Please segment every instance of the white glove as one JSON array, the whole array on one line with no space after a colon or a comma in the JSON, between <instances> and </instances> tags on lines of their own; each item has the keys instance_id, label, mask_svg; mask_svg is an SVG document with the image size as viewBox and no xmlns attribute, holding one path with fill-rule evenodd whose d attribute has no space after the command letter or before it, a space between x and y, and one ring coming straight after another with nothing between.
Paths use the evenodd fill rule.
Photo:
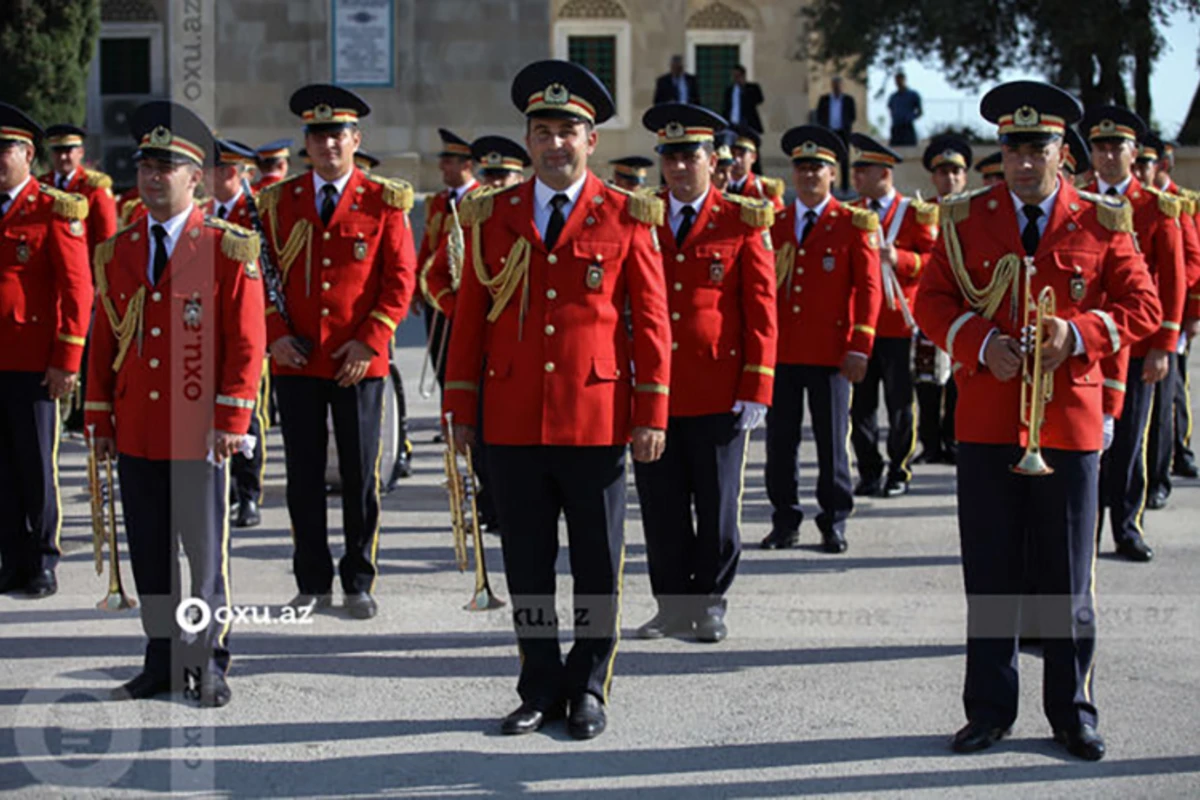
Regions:
<instances>
[{"instance_id":1,"label":"white glove","mask_svg":"<svg viewBox=\"0 0 1200 800\"><path fill-rule=\"evenodd\" d=\"M239 444L239 448L238 453L247 459L252 459L257 441L256 437L248 434L241 437ZM215 455L212 449L209 449L206 455L206 461L212 465L216 465Z\"/></svg>"},{"instance_id":2,"label":"white glove","mask_svg":"<svg viewBox=\"0 0 1200 800\"><path fill-rule=\"evenodd\" d=\"M1183 355L1187 352L1188 338L1186 332L1180 332L1178 339L1177 349L1176 351L1178 355Z\"/></svg>"},{"instance_id":3,"label":"white glove","mask_svg":"<svg viewBox=\"0 0 1200 800\"><path fill-rule=\"evenodd\" d=\"M737 400L732 409L732 413L738 416L738 430L752 430L762 426L767 412L767 405L751 401L745 401Z\"/></svg>"},{"instance_id":4,"label":"white glove","mask_svg":"<svg viewBox=\"0 0 1200 800\"><path fill-rule=\"evenodd\" d=\"M1113 416L1109 415L1104 415L1103 420L1103 432L1102 451L1107 451L1111 445L1114 437L1115 423Z\"/></svg>"}]
</instances>

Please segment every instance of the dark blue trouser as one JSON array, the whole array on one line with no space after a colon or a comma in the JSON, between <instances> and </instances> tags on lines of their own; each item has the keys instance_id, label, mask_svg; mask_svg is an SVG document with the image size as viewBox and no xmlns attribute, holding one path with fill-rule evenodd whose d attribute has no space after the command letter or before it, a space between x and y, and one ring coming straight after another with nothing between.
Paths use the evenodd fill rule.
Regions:
<instances>
[{"instance_id":1,"label":"dark blue trouser","mask_svg":"<svg viewBox=\"0 0 1200 800\"><path fill-rule=\"evenodd\" d=\"M1120 542L1129 537L1143 535L1142 522L1148 490L1147 463L1148 432L1155 385L1142 382L1143 358L1130 358L1122 415L1115 425L1113 442L1104 455L1101 473L1101 500L1109 511L1114 541Z\"/></svg>"},{"instance_id":2,"label":"dark blue trouser","mask_svg":"<svg viewBox=\"0 0 1200 800\"><path fill-rule=\"evenodd\" d=\"M882 384L889 428L886 443L888 458L887 479L906 483L912 476L909 466L915 447L914 390L911 372L911 337L876 339L870 358L866 378L854 388L851 412L853 444L860 476L863 481L873 481L883 476L884 462L879 452L880 433L877 418Z\"/></svg>"},{"instance_id":3,"label":"dark blue trouser","mask_svg":"<svg viewBox=\"0 0 1200 800\"><path fill-rule=\"evenodd\" d=\"M44 373L0 371L0 566L11 567L29 574L56 568L60 554L59 540L61 524L57 461L57 453L60 431L58 403L50 399L47 388L42 385Z\"/></svg>"},{"instance_id":4,"label":"dark blue trouser","mask_svg":"<svg viewBox=\"0 0 1200 800\"><path fill-rule=\"evenodd\" d=\"M619 634L619 605L624 557L624 529L626 501L625 446L517 446L492 444L486 449L499 519L506 575L521 658L518 692L522 700L546 708L563 699L572 700L587 691L607 702ZM574 644L563 664L555 606L559 514L565 515L574 593Z\"/></svg>"},{"instance_id":5,"label":"dark blue trouser","mask_svg":"<svg viewBox=\"0 0 1200 800\"><path fill-rule=\"evenodd\" d=\"M768 496L773 507L772 524L776 530L797 531L803 519L799 498L799 448L801 443L805 396L807 395L818 458L817 499L821 509L815 521L821 530L833 529L844 532L845 522L853 510L853 500L848 441L851 385L836 367L787 364L777 364L772 406L767 415L767 453L765 474Z\"/></svg>"},{"instance_id":6,"label":"dark blue trouser","mask_svg":"<svg viewBox=\"0 0 1200 800\"><path fill-rule=\"evenodd\" d=\"M723 615L726 607L724 597L735 577L741 550L739 529L744 470L749 432L738 429L735 415L728 413L702 416L670 418L664 455L658 462L635 464L635 475L644 528L652 590L662 610L692 615L704 613Z\"/></svg>"},{"instance_id":7,"label":"dark blue trouser","mask_svg":"<svg viewBox=\"0 0 1200 800\"><path fill-rule=\"evenodd\" d=\"M1073 729L1083 723L1096 724L1097 713L1091 690L1095 637L1094 578L1098 477L1098 453L1043 449L1043 456L1055 472L1035 477L1014 474L1010 468L1023 454L1019 446L959 443L957 466L958 518L968 612L967 668L963 698L967 719L1003 729L1016 721L1018 705L1018 636L1022 614L1036 613L1044 647L1043 710L1054 729ZM1037 587L1036 594L1023 603L1021 596L1029 583Z\"/></svg>"},{"instance_id":8,"label":"dark blue trouser","mask_svg":"<svg viewBox=\"0 0 1200 800\"><path fill-rule=\"evenodd\" d=\"M1172 488L1170 473L1175 441L1175 423L1174 404L1177 385L1180 381L1178 356L1172 353L1168 358L1169 369L1168 375L1154 386L1147 445L1147 463L1148 491L1164 490L1169 494Z\"/></svg>"},{"instance_id":9,"label":"dark blue trouser","mask_svg":"<svg viewBox=\"0 0 1200 800\"><path fill-rule=\"evenodd\" d=\"M270 392L270 370L265 367L261 381L248 433L257 440L251 457L247 458L239 453L231 457L231 480L233 491L231 496L234 501L250 501L259 502L262 494L262 483L266 459L266 432L268 425L267 415Z\"/></svg>"},{"instance_id":10,"label":"dark blue trouser","mask_svg":"<svg viewBox=\"0 0 1200 800\"><path fill-rule=\"evenodd\" d=\"M231 661L228 646L229 622L217 622L216 611L230 602L228 493L228 470L203 461L162 461L123 455L118 458L119 484L131 565L141 608L142 626L149 640L145 654L144 671L154 676L178 682L183 681L185 668L215 669L224 675ZM183 597L178 552L181 543L190 567L191 597L202 599L214 615L206 629L194 634L185 634L176 623L176 612Z\"/></svg>"},{"instance_id":11,"label":"dark blue trouser","mask_svg":"<svg viewBox=\"0 0 1200 800\"><path fill-rule=\"evenodd\" d=\"M1192 419L1190 395L1190 384L1187 365L1191 344L1189 340L1187 349L1176 357L1179 376L1175 384L1174 411L1174 425L1173 464L1176 469L1194 463L1195 458L1190 446L1192 430Z\"/></svg>"}]
</instances>

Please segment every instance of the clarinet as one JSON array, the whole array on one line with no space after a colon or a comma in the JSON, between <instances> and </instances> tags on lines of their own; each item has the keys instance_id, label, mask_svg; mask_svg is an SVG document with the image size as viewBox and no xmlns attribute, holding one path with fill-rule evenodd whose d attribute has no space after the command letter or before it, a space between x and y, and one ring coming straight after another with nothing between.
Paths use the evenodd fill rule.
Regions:
<instances>
[{"instance_id":1,"label":"clarinet","mask_svg":"<svg viewBox=\"0 0 1200 800\"><path fill-rule=\"evenodd\" d=\"M261 242L259 264L263 277L266 296L269 302L275 306L290 335L295 339L297 347L305 356L312 352L312 344L308 340L296 334L286 303L282 275L275 262L272 252L272 246L267 236L258 211L248 179L242 178L242 188L247 198L247 210L253 230L257 233Z\"/></svg>"}]
</instances>

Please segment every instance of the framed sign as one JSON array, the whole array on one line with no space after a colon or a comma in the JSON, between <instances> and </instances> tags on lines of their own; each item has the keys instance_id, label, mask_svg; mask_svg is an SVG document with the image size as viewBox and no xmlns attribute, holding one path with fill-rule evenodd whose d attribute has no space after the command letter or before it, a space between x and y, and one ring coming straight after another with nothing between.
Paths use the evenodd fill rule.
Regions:
<instances>
[{"instance_id":1,"label":"framed sign","mask_svg":"<svg viewBox=\"0 0 1200 800\"><path fill-rule=\"evenodd\" d=\"M394 83L394 0L331 0L332 62L332 83L343 86L378 87L392 87Z\"/></svg>"}]
</instances>

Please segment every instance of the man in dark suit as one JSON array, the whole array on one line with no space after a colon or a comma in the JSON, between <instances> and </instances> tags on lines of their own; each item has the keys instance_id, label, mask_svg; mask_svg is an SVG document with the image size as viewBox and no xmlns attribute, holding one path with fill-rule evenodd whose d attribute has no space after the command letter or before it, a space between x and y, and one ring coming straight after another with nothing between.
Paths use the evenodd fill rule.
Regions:
<instances>
[{"instance_id":1,"label":"man in dark suit","mask_svg":"<svg viewBox=\"0 0 1200 800\"><path fill-rule=\"evenodd\" d=\"M680 54L671 57L670 72L658 77L653 100L654 105L671 102L689 103L696 105L702 105L697 79L694 75L685 72L683 58Z\"/></svg>"},{"instance_id":2,"label":"man in dark suit","mask_svg":"<svg viewBox=\"0 0 1200 800\"><path fill-rule=\"evenodd\" d=\"M856 106L854 98L843 93L842 80L841 76L835 76L831 83L831 91L819 97L817 112L817 123L836 132L848 146L849 138L856 120ZM843 159L841 165L841 188L846 191L849 186L849 177L848 160Z\"/></svg>"},{"instance_id":3,"label":"man in dark suit","mask_svg":"<svg viewBox=\"0 0 1200 800\"><path fill-rule=\"evenodd\" d=\"M747 82L747 70L740 64L733 69L733 84L725 89L722 115L731 123L745 125L760 133L765 131L757 107L763 103L763 94L759 84Z\"/></svg>"}]
</instances>

